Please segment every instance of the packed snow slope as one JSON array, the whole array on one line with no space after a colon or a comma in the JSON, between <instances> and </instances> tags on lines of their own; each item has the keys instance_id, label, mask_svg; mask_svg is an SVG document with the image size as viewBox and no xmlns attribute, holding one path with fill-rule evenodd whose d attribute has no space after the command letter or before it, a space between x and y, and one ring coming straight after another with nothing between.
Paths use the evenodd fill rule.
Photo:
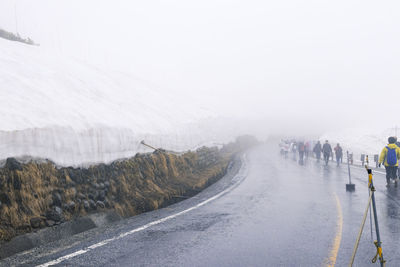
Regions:
<instances>
[{"instance_id":1,"label":"packed snow slope","mask_svg":"<svg viewBox=\"0 0 400 267\"><path fill-rule=\"evenodd\" d=\"M155 146L178 151L190 149L206 144L230 141L234 136L233 132L209 127L209 121L216 116L195 103L153 88L128 74L105 71L83 63L53 55L40 47L32 46L0 39L0 160L9 157L30 156L50 159L61 165L79 165L85 163L108 162L115 159L127 157L147 150L139 143L142 139Z\"/></svg>"},{"instance_id":2,"label":"packed snow slope","mask_svg":"<svg viewBox=\"0 0 400 267\"><path fill-rule=\"evenodd\" d=\"M321 142L327 140L334 146L338 143L340 143L344 150L355 154L356 158L354 159L358 160L360 155L363 154L369 155L380 154L381 150L386 146L388 141L388 137L397 135L395 129L376 130L372 130L368 128L349 128L349 129L334 131L325 134L320 137Z\"/></svg>"}]
</instances>

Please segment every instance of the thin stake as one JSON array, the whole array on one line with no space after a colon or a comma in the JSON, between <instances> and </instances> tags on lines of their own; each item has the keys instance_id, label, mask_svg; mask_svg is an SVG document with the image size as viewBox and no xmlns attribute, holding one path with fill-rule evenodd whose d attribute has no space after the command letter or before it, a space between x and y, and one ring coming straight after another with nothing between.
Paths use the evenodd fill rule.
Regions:
<instances>
[{"instance_id":1,"label":"thin stake","mask_svg":"<svg viewBox=\"0 0 400 267\"><path fill-rule=\"evenodd\" d=\"M158 149L152 146L145 143L143 139L140 143L143 145L148 147L156 151L158 151Z\"/></svg>"},{"instance_id":2,"label":"thin stake","mask_svg":"<svg viewBox=\"0 0 400 267\"><path fill-rule=\"evenodd\" d=\"M348 168L349 180L349 184L353 184L351 182L351 177L350 166L349 153L347 150L347 162Z\"/></svg>"},{"instance_id":3,"label":"thin stake","mask_svg":"<svg viewBox=\"0 0 400 267\"><path fill-rule=\"evenodd\" d=\"M373 234L372 219L371 211L372 209L372 203L370 203L371 208L369 213L370 217L370 228L371 240L373 240ZM369 197L371 193L369 191Z\"/></svg>"},{"instance_id":4,"label":"thin stake","mask_svg":"<svg viewBox=\"0 0 400 267\"><path fill-rule=\"evenodd\" d=\"M372 209L372 203L370 203L370 207L371 207L369 214L370 222L370 230L371 240L373 240L373 234L372 217L371 211ZM367 163L365 167L368 171L369 167L369 162L368 155L366 155L366 163ZM368 192L370 198L371 196L371 192L368 188Z\"/></svg>"},{"instance_id":5,"label":"thin stake","mask_svg":"<svg viewBox=\"0 0 400 267\"><path fill-rule=\"evenodd\" d=\"M370 185L372 197L372 208L374 215L375 229L377 238L376 247L377 245L378 254L377 254L379 257L381 267L383 267L385 262L382 251L380 235L378 220L376 206L375 197L374 193L375 189L373 185L372 176L372 171L371 169L367 169L369 175Z\"/></svg>"},{"instance_id":6,"label":"thin stake","mask_svg":"<svg viewBox=\"0 0 400 267\"><path fill-rule=\"evenodd\" d=\"M352 267L354 262L355 258L359 245L359 243L361 238L365 223L368 211L370 207L371 200L372 200L371 196L370 195L366 209L364 213L361 226L359 230L359 231L353 251L349 265L349 267Z\"/></svg>"}]
</instances>

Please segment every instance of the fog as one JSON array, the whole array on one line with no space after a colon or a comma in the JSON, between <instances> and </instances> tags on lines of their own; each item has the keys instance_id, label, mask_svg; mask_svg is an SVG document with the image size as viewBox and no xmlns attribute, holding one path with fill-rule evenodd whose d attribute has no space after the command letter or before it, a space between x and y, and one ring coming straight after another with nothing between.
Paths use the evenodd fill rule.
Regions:
<instances>
[{"instance_id":1,"label":"fog","mask_svg":"<svg viewBox=\"0 0 400 267\"><path fill-rule=\"evenodd\" d=\"M71 56L85 63L109 70L126 72L160 89L200 102L202 106L223 116L254 120L277 132L292 133L318 133L350 127L390 128L399 122L397 102L400 74L400 36L398 11L400 6L398 1L288 1L224 1L218 0L190 1L178 0L162 1L80 0L1 0L0 5L0 27L31 38L43 48L63 56Z\"/></svg>"}]
</instances>

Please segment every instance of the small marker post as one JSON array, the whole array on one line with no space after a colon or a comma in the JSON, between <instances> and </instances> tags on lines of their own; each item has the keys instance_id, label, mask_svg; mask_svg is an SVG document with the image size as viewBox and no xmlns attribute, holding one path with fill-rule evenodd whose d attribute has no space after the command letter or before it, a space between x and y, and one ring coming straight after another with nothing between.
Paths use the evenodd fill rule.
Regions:
<instances>
[{"instance_id":1,"label":"small marker post","mask_svg":"<svg viewBox=\"0 0 400 267\"><path fill-rule=\"evenodd\" d=\"M346 191L349 192L354 192L355 190L355 184L353 184L351 183L351 179L350 164L349 153L347 150L347 162L348 168L349 180L349 184L346 184Z\"/></svg>"}]
</instances>

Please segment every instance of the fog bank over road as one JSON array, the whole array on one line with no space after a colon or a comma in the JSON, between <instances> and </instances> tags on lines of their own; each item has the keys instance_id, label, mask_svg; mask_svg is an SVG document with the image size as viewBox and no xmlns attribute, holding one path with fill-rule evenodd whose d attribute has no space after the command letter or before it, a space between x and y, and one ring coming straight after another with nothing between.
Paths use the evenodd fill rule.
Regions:
<instances>
[{"instance_id":1,"label":"fog bank over road","mask_svg":"<svg viewBox=\"0 0 400 267\"><path fill-rule=\"evenodd\" d=\"M223 116L253 119L266 119L265 123L285 129L292 125L288 132L297 128L312 129L318 133L350 126L365 126L377 129L392 127L398 116L396 105L389 104L398 94L399 81L398 77L400 57L400 37L397 26L400 20L396 11L400 7L398 1L390 0L383 6L371 1L339 1L332 5L327 2L303 1L245 1L207 0L195 3L181 0L152 2L95 0L62 0L57 2L46 0L3 0L0 4L0 27L13 32L17 31L24 37L31 37L45 52L59 54L59 60L70 57L108 72L114 71L123 72L179 99L195 99L205 108Z\"/></svg>"}]
</instances>

